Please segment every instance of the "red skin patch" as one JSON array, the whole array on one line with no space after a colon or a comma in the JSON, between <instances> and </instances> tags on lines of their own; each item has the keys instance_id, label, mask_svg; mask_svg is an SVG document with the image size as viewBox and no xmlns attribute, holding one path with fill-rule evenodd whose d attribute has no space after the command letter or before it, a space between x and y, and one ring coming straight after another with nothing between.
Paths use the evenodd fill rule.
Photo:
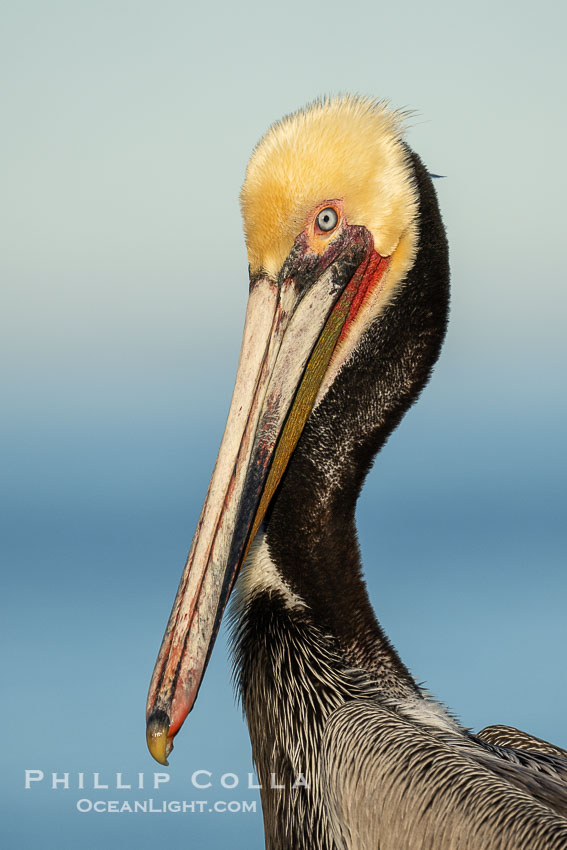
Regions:
<instances>
[{"instance_id":1,"label":"red skin patch","mask_svg":"<svg viewBox=\"0 0 567 850\"><path fill-rule=\"evenodd\" d=\"M343 326L338 342L339 345L348 334L350 327L365 300L380 282L390 263L390 257L382 257L373 249L367 258L359 266L345 292L355 290L347 318Z\"/></svg>"}]
</instances>

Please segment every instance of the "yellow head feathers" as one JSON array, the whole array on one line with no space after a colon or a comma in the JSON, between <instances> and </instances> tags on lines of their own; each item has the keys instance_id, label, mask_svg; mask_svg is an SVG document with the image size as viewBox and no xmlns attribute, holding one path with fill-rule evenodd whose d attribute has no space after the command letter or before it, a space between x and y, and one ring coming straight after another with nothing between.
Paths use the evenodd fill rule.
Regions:
<instances>
[{"instance_id":1,"label":"yellow head feathers","mask_svg":"<svg viewBox=\"0 0 567 850\"><path fill-rule=\"evenodd\" d=\"M327 200L340 199L344 202L344 213L349 224L364 225L373 235L376 250L383 256L391 256L404 236L412 236L402 241L412 243L417 207L417 199L407 152L402 143L402 116L387 109L386 105L370 98L346 96L316 102L273 125L256 147L249 162L241 195L241 203L251 272L261 269L273 276L277 275L297 236L304 228L313 209Z\"/></svg>"}]
</instances>

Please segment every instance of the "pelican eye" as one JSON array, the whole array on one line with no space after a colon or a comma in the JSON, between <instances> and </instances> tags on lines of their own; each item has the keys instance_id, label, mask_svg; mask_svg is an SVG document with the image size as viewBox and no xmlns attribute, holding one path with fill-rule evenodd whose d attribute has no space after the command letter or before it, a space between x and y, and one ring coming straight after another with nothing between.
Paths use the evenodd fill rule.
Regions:
<instances>
[{"instance_id":1,"label":"pelican eye","mask_svg":"<svg viewBox=\"0 0 567 850\"><path fill-rule=\"evenodd\" d=\"M338 216L336 210L331 206L320 211L316 219L317 225L321 231L328 232L334 229L338 222Z\"/></svg>"}]
</instances>

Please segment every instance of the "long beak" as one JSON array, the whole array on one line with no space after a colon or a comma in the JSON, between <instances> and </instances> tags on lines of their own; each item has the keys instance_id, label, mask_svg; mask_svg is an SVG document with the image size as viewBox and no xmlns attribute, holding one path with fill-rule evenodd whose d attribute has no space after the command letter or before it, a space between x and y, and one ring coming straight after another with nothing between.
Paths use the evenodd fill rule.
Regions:
<instances>
[{"instance_id":1,"label":"long beak","mask_svg":"<svg viewBox=\"0 0 567 850\"><path fill-rule=\"evenodd\" d=\"M194 704L232 587L303 430L334 351L370 290L380 286L389 261L373 251L372 240L364 228L348 227L339 253L325 266L306 257L301 245L297 245L277 282L267 277L257 278L252 284L234 393L220 450L153 674L147 702L147 743L153 758L165 765L175 736Z\"/></svg>"}]
</instances>

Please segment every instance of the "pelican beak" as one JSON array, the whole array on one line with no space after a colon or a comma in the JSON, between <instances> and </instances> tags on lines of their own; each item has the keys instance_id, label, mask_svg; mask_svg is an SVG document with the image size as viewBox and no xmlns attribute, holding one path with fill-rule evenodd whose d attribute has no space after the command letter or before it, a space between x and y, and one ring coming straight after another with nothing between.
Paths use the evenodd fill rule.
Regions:
<instances>
[{"instance_id":1,"label":"pelican beak","mask_svg":"<svg viewBox=\"0 0 567 850\"><path fill-rule=\"evenodd\" d=\"M374 252L372 238L365 228L346 225L325 253L313 253L304 234L299 236L276 281L262 274L252 279L236 383L220 450L153 674L147 702L147 743L153 757L165 765L175 737L195 701L227 602L240 569L300 437L335 350L370 291L382 286L389 260Z\"/></svg>"}]
</instances>

